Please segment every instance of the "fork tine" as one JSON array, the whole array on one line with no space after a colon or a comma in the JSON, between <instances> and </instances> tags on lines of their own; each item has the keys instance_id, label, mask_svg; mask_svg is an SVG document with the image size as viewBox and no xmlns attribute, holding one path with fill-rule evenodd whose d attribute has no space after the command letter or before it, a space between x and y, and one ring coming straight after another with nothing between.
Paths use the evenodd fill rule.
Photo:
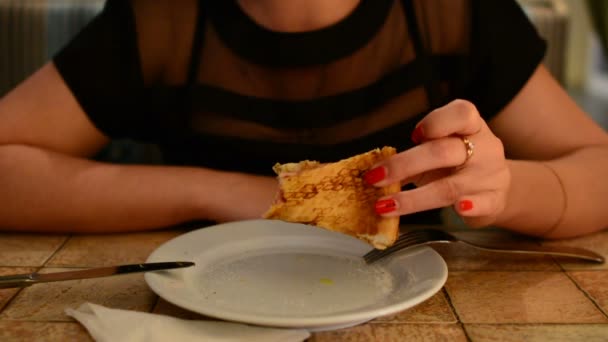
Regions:
<instances>
[{"instance_id":1,"label":"fork tine","mask_svg":"<svg viewBox=\"0 0 608 342\"><path fill-rule=\"evenodd\" d=\"M415 244L420 243L421 240L415 237L411 237L407 239L402 241L398 244L389 247L383 250L376 249L368 253L365 257L370 258L383 257L391 254L395 252L403 249Z\"/></svg>"},{"instance_id":2,"label":"fork tine","mask_svg":"<svg viewBox=\"0 0 608 342\"><path fill-rule=\"evenodd\" d=\"M418 231L409 231L400 235L397 239L394 244L388 247L387 249L393 249L398 247L399 246L408 244L418 240L425 235L422 233ZM372 252L369 253L371 253L375 252L376 253L382 253L387 250L381 250L377 249Z\"/></svg>"},{"instance_id":3,"label":"fork tine","mask_svg":"<svg viewBox=\"0 0 608 342\"><path fill-rule=\"evenodd\" d=\"M410 246L413 246L414 244L406 246L405 246L401 248L388 248L384 250L378 250L378 253L373 253L372 255L368 255L364 256L364 260L369 264L373 263L377 261L395 253L404 249L405 249Z\"/></svg>"},{"instance_id":4,"label":"fork tine","mask_svg":"<svg viewBox=\"0 0 608 342\"><path fill-rule=\"evenodd\" d=\"M410 231L400 235L396 242L391 246L386 249L382 250L378 250L378 249L371 251L364 256L364 260L369 264L370 264L378 260L408 247L421 244L428 242L428 232L421 230L414 231Z\"/></svg>"},{"instance_id":5,"label":"fork tine","mask_svg":"<svg viewBox=\"0 0 608 342\"><path fill-rule=\"evenodd\" d=\"M393 246L389 247L391 248L394 246L396 247L409 244L412 241L417 241L422 239L426 239L428 235L427 232L423 231L413 231L405 233L399 237Z\"/></svg>"},{"instance_id":6,"label":"fork tine","mask_svg":"<svg viewBox=\"0 0 608 342\"><path fill-rule=\"evenodd\" d=\"M410 247L428 244L428 243L441 242L449 242L456 241L455 237L441 230L431 229L421 229L417 230L408 231L399 236L396 242L391 246L383 250L373 250L363 256L365 261L370 264L396 252Z\"/></svg>"}]
</instances>

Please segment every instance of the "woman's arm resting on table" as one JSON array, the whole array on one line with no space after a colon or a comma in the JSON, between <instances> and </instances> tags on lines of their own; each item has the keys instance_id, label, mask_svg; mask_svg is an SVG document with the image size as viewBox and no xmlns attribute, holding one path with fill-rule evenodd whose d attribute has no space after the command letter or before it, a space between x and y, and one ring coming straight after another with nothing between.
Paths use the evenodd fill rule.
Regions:
<instances>
[{"instance_id":1,"label":"woman's arm resting on table","mask_svg":"<svg viewBox=\"0 0 608 342\"><path fill-rule=\"evenodd\" d=\"M53 64L49 63L29 78L0 101L0 196L0 230L39 231L61 231L102 232L138 230L163 227L191 220L207 219L220 221L259 217L272 201L276 185L275 179L234 173L226 173L203 169L154 166L127 166L106 164L84 159L91 156L108 142L108 138L93 126L63 81Z\"/></svg>"},{"instance_id":2,"label":"woman's arm resting on table","mask_svg":"<svg viewBox=\"0 0 608 342\"><path fill-rule=\"evenodd\" d=\"M205 219L223 221L261 217L273 200L276 183L274 179L243 174L219 172L205 169L156 166L135 166L115 165L90 161L39 148L22 145L6 145L0 147L0 200L3 204L0 208L0 229L9 230L48 231L108 232L140 230L166 227L187 221Z\"/></svg>"},{"instance_id":3,"label":"woman's arm resting on table","mask_svg":"<svg viewBox=\"0 0 608 342\"><path fill-rule=\"evenodd\" d=\"M511 173L511 184L505 208L495 224L524 233L554 238L576 236L600 230L608 226L608 212L605 207L608 196L608 136L604 130L593 122L589 116L581 110L551 76L545 68L540 66L516 98L495 118L489 123L492 130L504 143ZM535 160L541 160L555 171L560 179L547 167ZM565 199L560 188L560 180L565 188Z\"/></svg>"}]
</instances>

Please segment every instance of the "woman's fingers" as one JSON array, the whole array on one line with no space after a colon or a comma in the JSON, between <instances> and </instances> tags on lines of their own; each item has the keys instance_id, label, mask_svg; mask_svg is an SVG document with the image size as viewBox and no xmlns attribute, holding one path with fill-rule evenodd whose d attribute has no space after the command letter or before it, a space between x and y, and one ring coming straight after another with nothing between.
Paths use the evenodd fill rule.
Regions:
<instances>
[{"instance_id":1,"label":"woman's fingers","mask_svg":"<svg viewBox=\"0 0 608 342\"><path fill-rule=\"evenodd\" d=\"M418 188L402 192L379 199L376 204L376 210L379 215L394 216L405 215L428 210L452 206L457 213L464 218L472 218L484 216L491 216L502 210L503 201L499 192L486 190L491 185L484 181L471 182L472 175L466 176L460 175L441 178Z\"/></svg>"},{"instance_id":2,"label":"woman's fingers","mask_svg":"<svg viewBox=\"0 0 608 342\"><path fill-rule=\"evenodd\" d=\"M485 125L484 121L480 116L475 106L470 102L463 100L456 100L429 113L416 127L412 135L412 140L416 143L436 139L453 135L467 136L479 133Z\"/></svg>"},{"instance_id":3,"label":"woman's fingers","mask_svg":"<svg viewBox=\"0 0 608 342\"><path fill-rule=\"evenodd\" d=\"M500 198L498 193L494 191L488 191L464 196L457 200L453 206L454 210L462 217L478 217L492 215L502 210L501 203L504 203Z\"/></svg>"},{"instance_id":4,"label":"woman's fingers","mask_svg":"<svg viewBox=\"0 0 608 342\"><path fill-rule=\"evenodd\" d=\"M487 191L471 195L465 196L458 200L453 206L454 211L461 217L466 225L473 228L483 227L492 223L496 214L500 212L504 209L504 200L500 198L500 194L495 191Z\"/></svg>"},{"instance_id":5,"label":"woman's fingers","mask_svg":"<svg viewBox=\"0 0 608 342\"><path fill-rule=\"evenodd\" d=\"M448 168L443 169L439 169L433 170L416 175L406 179L402 181L402 186L409 184L413 184L417 187L419 187L448 176L454 172Z\"/></svg>"},{"instance_id":6,"label":"woman's fingers","mask_svg":"<svg viewBox=\"0 0 608 342\"><path fill-rule=\"evenodd\" d=\"M505 198L510 182L510 173L505 160L502 142L493 134L472 104L466 101L455 101L430 113L420 122L413 134L412 138L418 145L384 161L365 175L366 182L378 186L386 186L390 184L414 182L418 188L387 196L378 200L376 204L377 214L385 216L400 216L433 209L453 206L457 213L470 225L474 227L491 224L498 213L504 209Z\"/></svg>"},{"instance_id":7,"label":"woman's fingers","mask_svg":"<svg viewBox=\"0 0 608 342\"><path fill-rule=\"evenodd\" d=\"M369 171L365 176L365 180L369 183L378 186L384 186L405 180L432 170L455 167L463 164L467 157L467 152L462 140L458 137L447 137L449 138L435 140L427 142L400 153L392 157L376 168Z\"/></svg>"},{"instance_id":8,"label":"woman's fingers","mask_svg":"<svg viewBox=\"0 0 608 342\"><path fill-rule=\"evenodd\" d=\"M463 190L462 177L451 177L442 178L418 188L402 192L379 199L376 204L376 210L378 214L389 216L399 216L427 210L449 206L456 202L456 200L463 196Z\"/></svg>"},{"instance_id":9,"label":"woman's fingers","mask_svg":"<svg viewBox=\"0 0 608 342\"><path fill-rule=\"evenodd\" d=\"M489 130L474 105L467 101L461 100L455 100L446 105L431 112L421 121L413 132L412 139L419 145L396 155L378 165L367 173L365 178L368 183L378 186L385 186L392 183L401 182L415 176L432 170L460 166L467 160L467 149L473 151L473 147L477 139L487 138L488 134L480 134ZM461 137L465 135L471 144L467 147Z\"/></svg>"}]
</instances>

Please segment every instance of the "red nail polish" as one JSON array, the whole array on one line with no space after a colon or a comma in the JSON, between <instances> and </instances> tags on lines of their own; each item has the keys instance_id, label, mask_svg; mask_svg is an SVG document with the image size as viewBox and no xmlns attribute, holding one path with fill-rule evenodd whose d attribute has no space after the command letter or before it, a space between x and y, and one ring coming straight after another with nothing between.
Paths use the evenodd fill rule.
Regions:
<instances>
[{"instance_id":1,"label":"red nail polish","mask_svg":"<svg viewBox=\"0 0 608 342\"><path fill-rule=\"evenodd\" d=\"M411 140L416 144L420 144L424 139L424 134L423 129L421 125L420 125L416 127L412 133Z\"/></svg>"},{"instance_id":2,"label":"red nail polish","mask_svg":"<svg viewBox=\"0 0 608 342\"><path fill-rule=\"evenodd\" d=\"M459 202L459 207L461 211L467 211L472 209L473 207L473 202L469 200L463 200Z\"/></svg>"},{"instance_id":3,"label":"red nail polish","mask_svg":"<svg viewBox=\"0 0 608 342\"><path fill-rule=\"evenodd\" d=\"M386 172L385 167L381 166L380 166L366 172L364 176L364 180L369 184L372 185L379 182L385 178L386 176Z\"/></svg>"},{"instance_id":4,"label":"red nail polish","mask_svg":"<svg viewBox=\"0 0 608 342\"><path fill-rule=\"evenodd\" d=\"M380 200L376 202L375 207L375 209L378 214L383 214L388 213L394 211L397 207L396 203L394 199L383 199L385 200Z\"/></svg>"}]
</instances>

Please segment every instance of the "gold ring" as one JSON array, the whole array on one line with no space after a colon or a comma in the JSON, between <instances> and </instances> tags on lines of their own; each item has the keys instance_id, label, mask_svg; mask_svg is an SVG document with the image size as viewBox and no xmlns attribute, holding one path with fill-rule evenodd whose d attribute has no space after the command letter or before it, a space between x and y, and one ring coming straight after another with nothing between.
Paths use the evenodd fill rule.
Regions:
<instances>
[{"instance_id":1,"label":"gold ring","mask_svg":"<svg viewBox=\"0 0 608 342\"><path fill-rule=\"evenodd\" d=\"M466 163L472 156L474 152L474 147L475 147L474 143L467 138L465 137L461 137L461 139L465 146L466 150L466 156L465 160L462 164Z\"/></svg>"}]
</instances>

